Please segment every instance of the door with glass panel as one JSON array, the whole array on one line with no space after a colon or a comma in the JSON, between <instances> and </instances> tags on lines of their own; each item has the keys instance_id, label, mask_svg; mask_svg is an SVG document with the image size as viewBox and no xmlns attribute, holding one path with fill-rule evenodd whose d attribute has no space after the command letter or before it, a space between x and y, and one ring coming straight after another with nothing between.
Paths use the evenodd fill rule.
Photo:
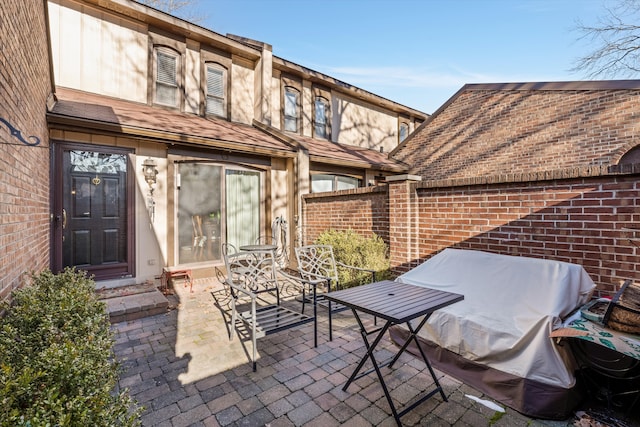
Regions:
<instances>
[{"instance_id":1,"label":"door with glass panel","mask_svg":"<svg viewBox=\"0 0 640 427\"><path fill-rule=\"evenodd\" d=\"M260 192L260 173L253 171L227 169L225 174L226 196L226 200L227 242L238 248L243 245L254 244L260 233L260 205L261 201Z\"/></svg>"},{"instance_id":2,"label":"door with glass panel","mask_svg":"<svg viewBox=\"0 0 640 427\"><path fill-rule=\"evenodd\" d=\"M133 229L131 196L133 185L129 172L128 159L128 150L60 144L56 148L54 159L54 212L53 267L57 272L69 266L86 271L97 280L129 277L134 275L133 246Z\"/></svg>"},{"instance_id":3,"label":"door with glass panel","mask_svg":"<svg viewBox=\"0 0 640 427\"><path fill-rule=\"evenodd\" d=\"M177 264L222 261L222 243L230 243L237 247L245 244L254 243L259 234L260 218L260 172L234 169L230 167L211 163L193 162L181 162L176 165L179 178L177 201Z\"/></svg>"}]
</instances>

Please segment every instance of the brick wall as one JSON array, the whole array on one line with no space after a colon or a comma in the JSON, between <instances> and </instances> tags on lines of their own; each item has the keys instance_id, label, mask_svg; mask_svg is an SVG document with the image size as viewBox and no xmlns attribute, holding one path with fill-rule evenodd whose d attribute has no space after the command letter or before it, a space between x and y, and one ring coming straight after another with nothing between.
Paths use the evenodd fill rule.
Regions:
<instances>
[{"instance_id":1,"label":"brick wall","mask_svg":"<svg viewBox=\"0 0 640 427\"><path fill-rule=\"evenodd\" d=\"M564 261L582 265L602 290L615 291L622 280L629 278L640 279L640 241L628 241L640 236L640 183L637 176L608 176L577 179L439 188L417 188L421 227L417 236L422 259L415 260L411 267L446 247L453 247ZM639 232L626 231L635 227Z\"/></svg>"},{"instance_id":2,"label":"brick wall","mask_svg":"<svg viewBox=\"0 0 640 427\"><path fill-rule=\"evenodd\" d=\"M324 230L344 230L351 229L367 237L374 233L384 240L388 245L389 239L388 208L386 190L385 186L338 191L327 197L327 193L303 195L303 221L304 227L302 235L302 244L311 244Z\"/></svg>"},{"instance_id":3,"label":"brick wall","mask_svg":"<svg viewBox=\"0 0 640 427\"><path fill-rule=\"evenodd\" d=\"M47 99L51 91L45 5L44 0L2 0L0 4L0 119L0 213L0 298L7 298L12 290L20 285L24 273L41 270L49 266L49 144L45 114Z\"/></svg>"},{"instance_id":4,"label":"brick wall","mask_svg":"<svg viewBox=\"0 0 640 427\"><path fill-rule=\"evenodd\" d=\"M616 164L623 154L638 143L640 136L640 117L638 113L640 94L637 81L626 83L636 88L609 90L598 87L616 83L623 88L626 82L601 83L575 82L571 87L584 86L586 90L572 90L565 88L554 90L510 90L506 89L480 90L472 86L458 94L448 106L428 120L424 128L419 131L394 153L393 157L412 166L410 173L436 180L498 175L515 171L536 172L578 167Z\"/></svg>"},{"instance_id":5,"label":"brick wall","mask_svg":"<svg viewBox=\"0 0 640 427\"><path fill-rule=\"evenodd\" d=\"M365 234L375 227L389 245L392 267L398 275L416 266L446 247L482 250L497 253L551 259L582 264L601 291L614 292L625 278L640 279L640 167L631 173L602 175L608 168L585 168L529 175L523 180L521 175L503 176L501 181L494 178L421 182L399 181L390 183L388 192L380 192L376 195L388 197L389 218L374 219L370 201L371 194L365 193L305 198L306 209L314 213L305 217L310 219L309 236L315 236L326 228L340 229L355 228ZM357 221L350 215L358 211ZM389 227L387 232L380 231L384 227ZM372 217L365 217L368 210ZM375 205L384 205L382 200Z\"/></svg>"}]
</instances>

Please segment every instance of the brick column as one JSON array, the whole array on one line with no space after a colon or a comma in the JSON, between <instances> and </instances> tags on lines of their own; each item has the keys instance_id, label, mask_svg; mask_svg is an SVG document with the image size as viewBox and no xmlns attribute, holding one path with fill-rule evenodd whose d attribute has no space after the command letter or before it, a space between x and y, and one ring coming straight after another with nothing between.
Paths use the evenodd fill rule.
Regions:
<instances>
[{"instance_id":1,"label":"brick column","mask_svg":"<svg viewBox=\"0 0 640 427\"><path fill-rule=\"evenodd\" d=\"M415 261L419 256L418 251L418 231L419 223L415 183L422 180L420 176L404 174L395 176L385 177L389 187L389 227L390 257L391 269L397 273L402 273L411 269Z\"/></svg>"}]
</instances>

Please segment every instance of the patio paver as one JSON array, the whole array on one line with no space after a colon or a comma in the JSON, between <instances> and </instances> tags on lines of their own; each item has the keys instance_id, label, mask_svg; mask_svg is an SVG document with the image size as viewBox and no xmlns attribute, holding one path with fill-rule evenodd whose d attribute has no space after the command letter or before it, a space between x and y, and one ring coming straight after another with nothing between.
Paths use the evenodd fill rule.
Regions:
<instances>
[{"instance_id":1,"label":"patio paver","mask_svg":"<svg viewBox=\"0 0 640 427\"><path fill-rule=\"evenodd\" d=\"M224 294L217 282L197 279L193 285L193 293L181 286L174 286L175 294L168 297L173 309L164 314L116 323L112 327L116 335L115 352L124 369L119 384L120 388L128 388L134 399L145 408L142 418L143 426L334 426L394 426L395 422L380 386L373 374L355 381L346 393L341 389L365 350L355 319L349 311L334 315L334 340L329 343L326 312L319 307L319 333L318 348L313 347L313 325L309 324L258 339L258 372L252 372L250 358L251 340L228 339L228 325L224 314L215 304L213 293L219 298ZM449 401L444 403L438 394L420 405L401 419L405 425L454 426L537 426L560 427L573 425L573 419L564 421L548 421L531 419L509 409L497 420L493 411L466 398L464 394L487 397L454 379L436 370ZM424 363L405 352L394 366L394 373L387 376L391 394L399 406L403 406L420 392L431 388L433 382ZM387 339L378 347L395 354L396 347Z\"/></svg>"}]
</instances>

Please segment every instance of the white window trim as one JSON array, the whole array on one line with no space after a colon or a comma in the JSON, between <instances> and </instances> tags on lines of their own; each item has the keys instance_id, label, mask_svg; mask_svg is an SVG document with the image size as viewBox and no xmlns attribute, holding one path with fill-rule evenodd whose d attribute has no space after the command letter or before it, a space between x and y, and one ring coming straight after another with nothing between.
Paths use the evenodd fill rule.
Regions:
<instances>
[{"instance_id":1,"label":"white window trim","mask_svg":"<svg viewBox=\"0 0 640 427\"><path fill-rule=\"evenodd\" d=\"M323 96L319 95L315 97L314 102L313 122L314 136L320 138L331 140L331 136L329 126L330 103L328 99ZM324 109L323 113L324 122L318 122L317 108L319 103L323 104ZM320 124L323 128L322 135L317 132Z\"/></svg>"},{"instance_id":2,"label":"white window trim","mask_svg":"<svg viewBox=\"0 0 640 427\"><path fill-rule=\"evenodd\" d=\"M409 124L404 121L400 123L398 130L398 142L400 143L404 141L409 135L410 131L409 130ZM406 133L403 138L402 132L403 126L406 130Z\"/></svg>"},{"instance_id":3,"label":"white window trim","mask_svg":"<svg viewBox=\"0 0 640 427\"><path fill-rule=\"evenodd\" d=\"M204 84L205 90L205 115L212 115L227 118L227 112L228 86L227 82L228 70L220 64L211 62L207 62L205 65L205 80ZM209 70L221 72L221 88L222 92L221 96L218 94L211 94L209 91ZM222 111L218 113L209 110L209 100L221 102L220 103Z\"/></svg>"},{"instance_id":4,"label":"white window trim","mask_svg":"<svg viewBox=\"0 0 640 427\"><path fill-rule=\"evenodd\" d=\"M153 94L154 104L179 109L181 104L180 84L181 74L181 55L176 51L167 47L161 46L156 46L154 50L153 86ZM164 81L160 81L158 70L160 64L159 59L160 55L169 58L175 59L175 71L174 80L172 83L169 78ZM175 97L174 102L166 102L159 98L159 90L158 89L160 85L169 88L173 88Z\"/></svg>"},{"instance_id":5,"label":"white window trim","mask_svg":"<svg viewBox=\"0 0 640 427\"><path fill-rule=\"evenodd\" d=\"M299 121L300 115L300 91L295 88L290 86L286 86L284 94L283 117L284 117L283 130L290 132L299 133L300 129ZM287 115L287 94L295 94L294 115ZM287 119L291 119L295 121L295 129L293 130L287 129L286 122L287 124Z\"/></svg>"}]
</instances>

